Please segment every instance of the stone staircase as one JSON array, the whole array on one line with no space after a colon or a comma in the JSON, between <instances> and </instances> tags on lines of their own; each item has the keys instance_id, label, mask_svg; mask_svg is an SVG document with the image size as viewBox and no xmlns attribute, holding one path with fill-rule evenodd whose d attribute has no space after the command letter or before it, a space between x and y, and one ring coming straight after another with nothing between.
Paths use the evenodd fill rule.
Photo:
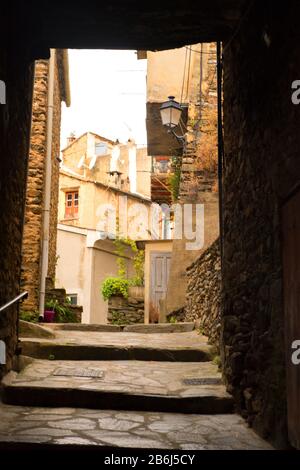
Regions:
<instances>
[{"instance_id":1,"label":"stone staircase","mask_svg":"<svg viewBox=\"0 0 300 470\"><path fill-rule=\"evenodd\" d=\"M175 412L179 409L186 413L212 414L233 412L233 398L226 392L216 365L211 362L211 351L204 337L200 335L187 324L183 331L173 326L173 333L163 334L155 331L164 331L163 327L156 330L149 326L141 326L137 331L104 331L85 331L85 327L81 326L81 331L53 329L54 338L21 338L22 355L20 359L19 372L11 371L3 381L3 402L16 405L63 406L103 409Z\"/></svg>"},{"instance_id":2,"label":"stone staircase","mask_svg":"<svg viewBox=\"0 0 300 470\"><path fill-rule=\"evenodd\" d=\"M20 328L27 336L21 338L22 353L16 370L7 374L2 383L2 400L4 404L0 405L0 442L21 442L82 445L104 445L151 448L184 448L185 429L194 425L197 421L206 423L202 430L207 432L207 422L212 423L211 434L217 433L216 428L235 429L243 434L247 428L241 419L233 414L234 403L232 398L226 391L217 367L211 360L211 351L204 337L198 334L193 324L171 325L141 325L127 329L118 327L93 325L52 325L52 329L39 327L37 332L24 327ZM190 440L197 449L205 440L199 427L198 437L194 436ZM258 448L265 446L251 431L251 438ZM230 448L238 448L237 434L232 433L234 442ZM167 440L166 435L168 429L175 439ZM157 430L152 429L152 421L157 421ZM217 448L218 443L204 448ZM247 447L246 439L243 445Z\"/></svg>"}]
</instances>

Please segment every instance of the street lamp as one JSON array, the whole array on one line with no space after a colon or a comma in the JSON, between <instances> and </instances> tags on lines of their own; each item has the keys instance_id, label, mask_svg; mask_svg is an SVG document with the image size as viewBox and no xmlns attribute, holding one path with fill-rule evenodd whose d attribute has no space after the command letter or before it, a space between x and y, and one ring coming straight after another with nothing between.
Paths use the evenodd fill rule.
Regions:
<instances>
[{"instance_id":1,"label":"street lamp","mask_svg":"<svg viewBox=\"0 0 300 470\"><path fill-rule=\"evenodd\" d=\"M174 96L169 96L167 101L162 104L160 108L161 117L163 125L169 128L174 128L178 126L181 115L183 110L179 103L175 101Z\"/></svg>"},{"instance_id":2,"label":"street lamp","mask_svg":"<svg viewBox=\"0 0 300 470\"><path fill-rule=\"evenodd\" d=\"M180 136L175 133L174 129L178 126L181 116L183 109L178 102L176 102L174 96L169 96L167 101L162 104L160 108L160 112L163 126L167 127L169 133L172 133L182 145L185 141L185 136Z\"/></svg>"}]
</instances>

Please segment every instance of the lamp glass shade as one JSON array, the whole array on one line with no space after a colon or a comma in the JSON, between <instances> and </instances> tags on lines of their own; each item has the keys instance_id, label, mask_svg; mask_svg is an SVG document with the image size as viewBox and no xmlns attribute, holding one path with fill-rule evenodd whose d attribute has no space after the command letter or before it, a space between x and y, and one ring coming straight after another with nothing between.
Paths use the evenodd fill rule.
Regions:
<instances>
[{"instance_id":1,"label":"lamp glass shade","mask_svg":"<svg viewBox=\"0 0 300 470\"><path fill-rule=\"evenodd\" d=\"M160 110L162 122L163 125L168 127L171 128L175 128L179 123L180 118L182 113L182 109L178 102L174 101L174 97L169 97L169 100L161 105Z\"/></svg>"}]
</instances>

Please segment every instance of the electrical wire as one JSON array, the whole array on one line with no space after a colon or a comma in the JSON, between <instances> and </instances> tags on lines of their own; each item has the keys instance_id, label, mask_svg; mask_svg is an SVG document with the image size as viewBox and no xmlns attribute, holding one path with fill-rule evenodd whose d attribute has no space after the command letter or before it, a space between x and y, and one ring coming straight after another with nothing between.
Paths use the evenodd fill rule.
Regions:
<instances>
[{"instance_id":1,"label":"electrical wire","mask_svg":"<svg viewBox=\"0 0 300 470\"><path fill-rule=\"evenodd\" d=\"M188 70L187 83L186 90L186 94L185 98L187 101L188 97L189 88L190 76L191 60L191 49L189 52L189 57Z\"/></svg>"},{"instance_id":2,"label":"electrical wire","mask_svg":"<svg viewBox=\"0 0 300 470\"><path fill-rule=\"evenodd\" d=\"M200 48L201 46L200 64L200 70L199 89L199 99L200 103L199 116L199 122L197 128L197 132L199 132L200 126L200 122L202 118L202 93L203 75L203 58L202 53L203 49L203 45L202 42Z\"/></svg>"},{"instance_id":3,"label":"electrical wire","mask_svg":"<svg viewBox=\"0 0 300 470\"><path fill-rule=\"evenodd\" d=\"M199 51L194 49L190 46L185 46L185 48L195 53L203 55L215 55L215 53L210 51L211 52Z\"/></svg>"},{"instance_id":4,"label":"electrical wire","mask_svg":"<svg viewBox=\"0 0 300 470\"><path fill-rule=\"evenodd\" d=\"M186 68L187 54L187 50L186 48L185 55L184 70L183 74L182 87L181 92L180 103L182 106L183 95L185 79Z\"/></svg>"}]
</instances>

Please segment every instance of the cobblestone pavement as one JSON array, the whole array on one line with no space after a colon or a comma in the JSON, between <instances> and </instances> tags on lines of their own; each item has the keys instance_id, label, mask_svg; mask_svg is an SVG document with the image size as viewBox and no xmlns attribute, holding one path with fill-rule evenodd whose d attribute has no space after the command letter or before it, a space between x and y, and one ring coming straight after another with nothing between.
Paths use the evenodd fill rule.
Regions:
<instances>
[{"instance_id":1,"label":"cobblestone pavement","mask_svg":"<svg viewBox=\"0 0 300 470\"><path fill-rule=\"evenodd\" d=\"M211 362L195 363L185 363L130 361L56 361L34 360L18 374L14 373L8 375L12 377L9 385L20 387L41 387L54 388L58 390L62 388L101 391L111 391L137 394L175 396L187 397L192 396L197 397L211 395L218 397L229 397L221 383L221 376L216 365ZM185 384L183 380L191 378L212 379L213 383L194 385ZM99 377L80 377L87 371L104 373ZM61 372L63 375L54 375Z\"/></svg>"},{"instance_id":2,"label":"cobblestone pavement","mask_svg":"<svg viewBox=\"0 0 300 470\"><path fill-rule=\"evenodd\" d=\"M163 449L206 450L272 450L271 446L256 435L244 422L242 418L236 415L191 415L167 413L143 412L98 411L83 409L61 408L43 408L12 406L0 404L0 444L5 442L26 443L58 444L82 446L91 445L131 448Z\"/></svg>"}]
</instances>

